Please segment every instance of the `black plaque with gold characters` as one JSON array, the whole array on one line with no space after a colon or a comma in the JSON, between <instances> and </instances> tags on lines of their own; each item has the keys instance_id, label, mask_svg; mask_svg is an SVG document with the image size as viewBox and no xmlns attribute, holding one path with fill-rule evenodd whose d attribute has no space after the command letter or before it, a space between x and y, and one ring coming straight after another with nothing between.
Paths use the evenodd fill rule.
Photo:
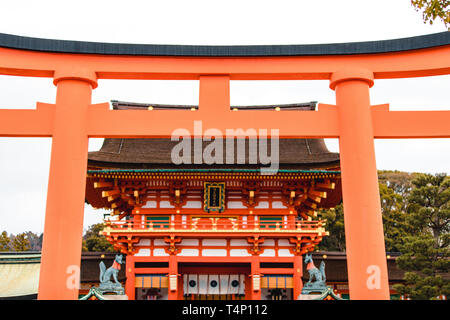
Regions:
<instances>
[{"instance_id":1,"label":"black plaque with gold characters","mask_svg":"<svg viewBox=\"0 0 450 320\"><path fill-rule=\"evenodd\" d=\"M204 182L204 210L207 212L222 212L225 208L225 182Z\"/></svg>"}]
</instances>

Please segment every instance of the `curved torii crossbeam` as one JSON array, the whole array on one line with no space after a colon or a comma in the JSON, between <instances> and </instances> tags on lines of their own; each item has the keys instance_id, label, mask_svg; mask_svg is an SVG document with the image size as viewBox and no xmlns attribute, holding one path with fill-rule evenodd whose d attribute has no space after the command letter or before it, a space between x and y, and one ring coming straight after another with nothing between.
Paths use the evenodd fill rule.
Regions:
<instances>
[{"instance_id":1,"label":"curved torii crossbeam","mask_svg":"<svg viewBox=\"0 0 450 320\"><path fill-rule=\"evenodd\" d=\"M52 137L52 149L38 299L77 299L80 261L88 144L88 137L169 137L176 128L192 128L194 121L201 120L204 128L216 128L223 132L228 128L279 129L280 138L339 138L345 219L349 289L351 299L389 299L389 288L373 138L450 138L450 111L389 111L389 105L370 106L369 89L376 79L403 78L445 75L450 73L450 31L423 36L393 40L338 44L267 46L190 46L119 44L39 39L0 34L0 74L33 77L52 77L57 88L56 105L38 103L35 110L0 110L0 137ZM199 107L198 111L170 110L141 111L131 110L109 110L109 103L91 105L91 93L98 85L98 79L200 80ZM330 79L330 88L336 91L336 106L319 104L318 111L250 111L234 112L230 110L229 80L319 80Z\"/></svg>"}]
</instances>

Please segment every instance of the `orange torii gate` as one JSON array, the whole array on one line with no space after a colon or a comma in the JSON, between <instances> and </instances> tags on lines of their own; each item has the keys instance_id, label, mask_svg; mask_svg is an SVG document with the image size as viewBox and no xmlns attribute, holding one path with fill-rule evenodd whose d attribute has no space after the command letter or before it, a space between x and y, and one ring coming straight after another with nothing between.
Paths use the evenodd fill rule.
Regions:
<instances>
[{"instance_id":1,"label":"orange torii gate","mask_svg":"<svg viewBox=\"0 0 450 320\"><path fill-rule=\"evenodd\" d=\"M369 89L377 79L420 77L450 74L450 31L436 34L395 40L323 45L249 46L182 46L114 44L29 38L0 34L0 74L33 77L52 77L57 88L56 105L39 103L35 110L0 110L0 137L53 137L38 299L77 299L78 290L71 277L80 264L88 143L89 137L169 137L175 128L191 128L195 120L202 120L204 128L216 128L224 132L229 128L250 128L279 129L280 138L339 138L344 202L349 286L351 299L389 299L388 279L373 138L450 138L450 111L389 111L389 105L370 106ZM91 104L91 91L97 87L99 79L200 80L199 109L194 112L179 110L138 111L130 110L109 110L109 104ZM230 106L229 80L316 80L330 79L330 88L336 91L336 106L319 104L318 111L253 111L231 112Z\"/></svg>"}]
</instances>

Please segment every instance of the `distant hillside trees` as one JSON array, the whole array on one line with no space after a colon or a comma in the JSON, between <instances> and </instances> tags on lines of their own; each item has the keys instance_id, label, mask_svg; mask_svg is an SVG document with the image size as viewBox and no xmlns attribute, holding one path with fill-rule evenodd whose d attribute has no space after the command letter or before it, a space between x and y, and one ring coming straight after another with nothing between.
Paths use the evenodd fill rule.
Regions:
<instances>
[{"instance_id":1,"label":"distant hillside trees","mask_svg":"<svg viewBox=\"0 0 450 320\"><path fill-rule=\"evenodd\" d=\"M0 233L0 251L7 252L38 251L42 251L43 232L39 235L30 231L17 234L8 234L6 230ZM115 252L112 245L107 241L105 237L98 233L104 228L104 224L100 223L90 226L83 235L82 246L82 251L89 252Z\"/></svg>"},{"instance_id":2,"label":"distant hillside trees","mask_svg":"<svg viewBox=\"0 0 450 320\"><path fill-rule=\"evenodd\" d=\"M10 239L6 231L3 231L0 235L0 251L10 251Z\"/></svg>"},{"instance_id":3,"label":"distant hillside trees","mask_svg":"<svg viewBox=\"0 0 450 320\"><path fill-rule=\"evenodd\" d=\"M12 234L8 235L7 231L3 231L0 235L0 251L12 251L16 252L27 251L40 251L42 247L42 234L39 236L31 232L26 232L20 233L16 235Z\"/></svg>"}]
</instances>

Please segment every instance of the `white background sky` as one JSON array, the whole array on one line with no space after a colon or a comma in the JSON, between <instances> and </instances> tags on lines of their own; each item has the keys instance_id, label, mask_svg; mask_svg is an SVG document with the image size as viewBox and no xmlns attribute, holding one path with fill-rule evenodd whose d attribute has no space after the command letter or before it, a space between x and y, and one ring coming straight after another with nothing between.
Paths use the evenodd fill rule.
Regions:
<instances>
[{"instance_id":1,"label":"white background sky","mask_svg":"<svg viewBox=\"0 0 450 320\"><path fill-rule=\"evenodd\" d=\"M408 0L354 0L288 1L240 0L216 1L212 0L192 1L91 1L25 1L0 1L0 33L45 38L108 42L159 44L226 45L333 43L392 39L447 31L439 20L432 26L423 23L421 14L415 11ZM43 231L51 145L51 140L42 138L0 138L0 231L5 230L9 233L28 231L39 233ZM426 78L391 80L377 80L371 91L372 104L390 103L391 110L450 110L450 75ZM431 139L427 140L376 140L377 167L381 169L434 173L443 172L450 174L450 139ZM334 92L328 88L328 81L260 81L256 82L232 81L231 86L231 104L276 104L314 101L335 104ZM117 100L152 103L198 103L198 83L194 81L179 82L141 81L117 81L99 80L99 86L93 93L93 103ZM36 101L54 103L56 90L50 79L0 76L0 108L35 108ZM85 207L85 228L101 220L103 211ZM101 139L90 139L90 150L97 150L101 145ZM338 151L338 140L327 140L330 151Z\"/></svg>"}]
</instances>

